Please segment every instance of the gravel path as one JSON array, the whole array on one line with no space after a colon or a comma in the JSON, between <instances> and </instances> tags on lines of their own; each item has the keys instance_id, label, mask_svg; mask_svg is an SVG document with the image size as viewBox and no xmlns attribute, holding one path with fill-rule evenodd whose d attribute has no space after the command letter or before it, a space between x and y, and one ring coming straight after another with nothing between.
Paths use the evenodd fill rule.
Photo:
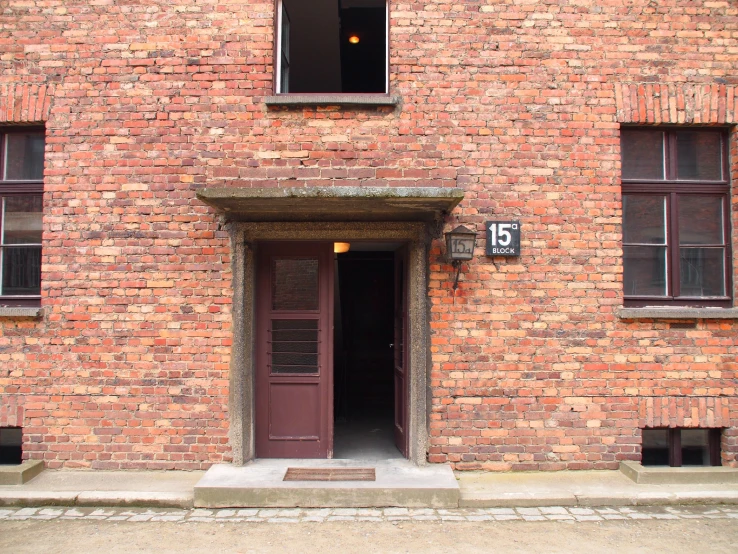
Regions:
<instances>
[{"instance_id":1,"label":"gravel path","mask_svg":"<svg viewBox=\"0 0 738 554\"><path fill-rule=\"evenodd\" d=\"M91 553L120 554L133 552L180 553L320 553L409 552L413 553L542 552L576 554L615 552L619 554L665 552L736 553L738 549L738 506L689 507L543 508L435 510L419 509L293 509L185 510L53 508L0 509L0 552L18 554L35 553Z\"/></svg>"}]
</instances>

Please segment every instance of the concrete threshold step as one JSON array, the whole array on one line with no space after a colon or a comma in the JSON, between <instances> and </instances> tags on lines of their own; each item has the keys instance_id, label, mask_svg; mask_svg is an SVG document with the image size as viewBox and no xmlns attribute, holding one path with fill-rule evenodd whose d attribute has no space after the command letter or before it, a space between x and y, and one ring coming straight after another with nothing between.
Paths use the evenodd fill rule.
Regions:
<instances>
[{"instance_id":1,"label":"concrete threshold step","mask_svg":"<svg viewBox=\"0 0 738 554\"><path fill-rule=\"evenodd\" d=\"M237 507L413 507L448 508L458 507L460 494L457 481L449 465L437 464L418 466L405 459L398 459L375 461L341 460L259 459L244 466L218 465L212 466L194 488L194 507L218 508ZM376 481L283 481L287 468L375 468Z\"/></svg>"}]
</instances>

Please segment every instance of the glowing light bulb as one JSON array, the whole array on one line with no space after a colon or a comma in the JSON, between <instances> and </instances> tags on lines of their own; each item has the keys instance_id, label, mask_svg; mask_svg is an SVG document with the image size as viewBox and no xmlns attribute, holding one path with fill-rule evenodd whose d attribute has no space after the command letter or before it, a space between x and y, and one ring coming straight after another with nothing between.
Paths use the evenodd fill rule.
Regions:
<instances>
[{"instance_id":1,"label":"glowing light bulb","mask_svg":"<svg viewBox=\"0 0 738 554\"><path fill-rule=\"evenodd\" d=\"M350 249L350 243L344 242L335 242L334 245L334 253L345 253L349 251Z\"/></svg>"},{"instance_id":2,"label":"glowing light bulb","mask_svg":"<svg viewBox=\"0 0 738 554\"><path fill-rule=\"evenodd\" d=\"M357 44L360 42L360 38L356 35L351 35L348 40L352 44Z\"/></svg>"}]
</instances>

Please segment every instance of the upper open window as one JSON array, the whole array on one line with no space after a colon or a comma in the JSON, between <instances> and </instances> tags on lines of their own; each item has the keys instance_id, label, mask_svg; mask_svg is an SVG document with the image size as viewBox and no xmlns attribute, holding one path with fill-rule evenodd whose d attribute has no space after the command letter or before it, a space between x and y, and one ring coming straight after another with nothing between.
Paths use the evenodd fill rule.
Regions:
<instances>
[{"instance_id":1,"label":"upper open window","mask_svg":"<svg viewBox=\"0 0 738 554\"><path fill-rule=\"evenodd\" d=\"M386 0L278 0L277 19L276 93L388 93L388 17Z\"/></svg>"},{"instance_id":2,"label":"upper open window","mask_svg":"<svg viewBox=\"0 0 738 554\"><path fill-rule=\"evenodd\" d=\"M43 130L19 128L4 130L0 129L0 306L37 306L40 302L41 274L41 259L44 157L45 139Z\"/></svg>"},{"instance_id":3,"label":"upper open window","mask_svg":"<svg viewBox=\"0 0 738 554\"><path fill-rule=\"evenodd\" d=\"M732 266L730 244L730 198L727 157L727 133L719 129L679 128L626 128L621 130L623 221L623 278L625 303L632 306L659 305L730 306Z\"/></svg>"}]
</instances>

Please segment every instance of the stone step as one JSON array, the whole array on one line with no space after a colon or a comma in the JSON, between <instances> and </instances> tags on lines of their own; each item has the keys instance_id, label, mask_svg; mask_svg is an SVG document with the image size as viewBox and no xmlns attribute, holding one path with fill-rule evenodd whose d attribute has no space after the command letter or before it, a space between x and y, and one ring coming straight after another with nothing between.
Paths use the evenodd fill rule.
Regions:
<instances>
[{"instance_id":1,"label":"stone step","mask_svg":"<svg viewBox=\"0 0 738 554\"><path fill-rule=\"evenodd\" d=\"M348 508L367 507L378 507L449 508L458 507L460 495L458 483L449 465L437 464L418 466L405 459L380 460L325 460L259 459L244 466L218 465L212 466L194 488L194 507L213 508L242 507L344 507ZM375 468L376 481L283 481L287 468Z\"/></svg>"}]
</instances>

